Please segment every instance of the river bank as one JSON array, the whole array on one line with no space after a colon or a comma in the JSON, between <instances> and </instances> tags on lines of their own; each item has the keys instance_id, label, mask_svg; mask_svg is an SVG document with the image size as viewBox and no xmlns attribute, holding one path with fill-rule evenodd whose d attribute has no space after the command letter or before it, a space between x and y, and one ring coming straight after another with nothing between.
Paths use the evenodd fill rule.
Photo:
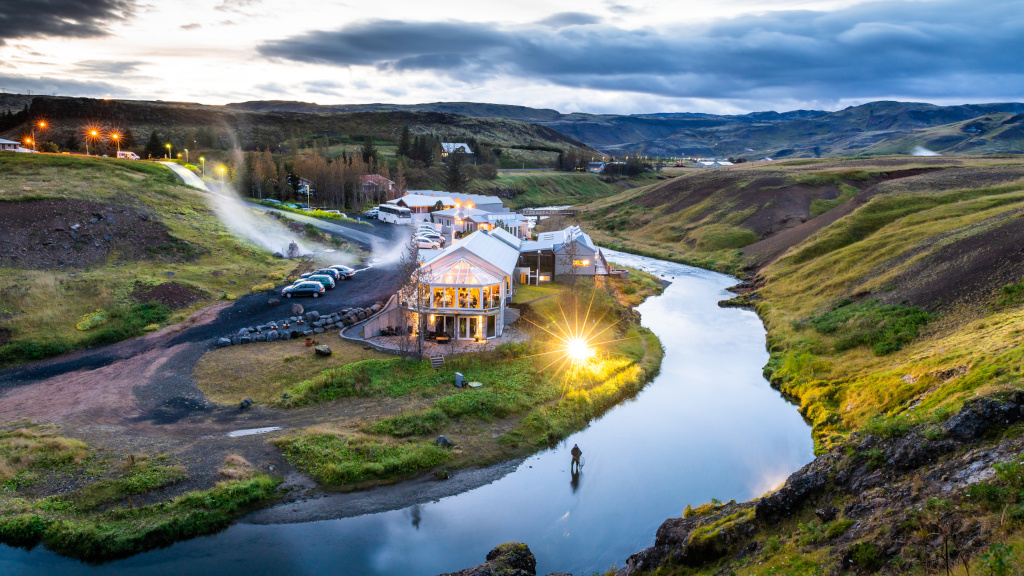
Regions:
<instances>
[{"instance_id":1,"label":"river bank","mask_svg":"<svg viewBox=\"0 0 1024 576\"><path fill-rule=\"evenodd\" d=\"M808 428L794 410L761 378L761 367L767 361L761 324L753 313L716 307L735 279L669 263L655 275L672 283L661 296L649 299L639 307L644 323L661 336L667 352L660 374L635 399L619 405L558 445L527 458L512 472L491 483L458 495L388 512L298 524L258 524L260 512L214 536L192 540L102 566L105 574L133 574L155 569L220 574L235 561L258 564L278 572L311 573L345 565L355 574L433 574L475 564L498 542L516 539L532 542L542 569L590 572L607 569L650 543L655 529L666 516L715 497L744 499L762 493L812 457ZM0 548L0 566L17 568L28 563L47 573L47 569L90 574L92 569L78 568L39 548L29 553ZM576 483L568 473L568 451L575 442L584 448L586 467ZM729 406L729 418L720 417L722 405ZM619 526L617 531L607 531L609 521ZM286 519L287 504L276 510Z\"/></svg>"}]
</instances>

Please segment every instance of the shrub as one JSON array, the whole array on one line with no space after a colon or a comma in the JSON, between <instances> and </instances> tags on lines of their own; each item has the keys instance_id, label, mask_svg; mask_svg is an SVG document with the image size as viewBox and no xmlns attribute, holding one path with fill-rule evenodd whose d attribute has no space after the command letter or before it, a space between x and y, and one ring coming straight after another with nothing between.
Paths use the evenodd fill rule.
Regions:
<instances>
[{"instance_id":1,"label":"shrub","mask_svg":"<svg viewBox=\"0 0 1024 576\"><path fill-rule=\"evenodd\" d=\"M992 511L1000 509L1005 502L1009 499L1010 493L1006 488L985 482L979 482L968 487L966 491L966 496L968 500L984 508Z\"/></svg>"},{"instance_id":2,"label":"shrub","mask_svg":"<svg viewBox=\"0 0 1024 576\"><path fill-rule=\"evenodd\" d=\"M266 292L274 289L275 285L272 283L264 283L266 284L257 285L253 286L251 290L253 293L257 293Z\"/></svg>"},{"instance_id":3,"label":"shrub","mask_svg":"<svg viewBox=\"0 0 1024 576\"><path fill-rule=\"evenodd\" d=\"M864 570L871 571L875 571L882 567L884 559L882 552L878 546L871 542L859 542L854 544L850 548L849 553L851 561L857 566Z\"/></svg>"},{"instance_id":4,"label":"shrub","mask_svg":"<svg viewBox=\"0 0 1024 576\"><path fill-rule=\"evenodd\" d=\"M838 519L828 524L825 530L824 535L827 540L831 540L842 536L854 523L854 521L850 519Z\"/></svg>"},{"instance_id":5,"label":"shrub","mask_svg":"<svg viewBox=\"0 0 1024 576\"><path fill-rule=\"evenodd\" d=\"M400 415L380 420L369 427L369 431L378 434L388 435L397 437L420 436L437 433L451 422L443 411L436 409L432 409L421 413L406 415Z\"/></svg>"},{"instance_id":6,"label":"shrub","mask_svg":"<svg viewBox=\"0 0 1024 576\"><path fill-rule=\"evenodd\" d=\"M932 316L917 306L885 305L873 300L857 304L840 303L824 314L812 318L808 321L818 332L835 336L835 349L841 351L864 345L870 346L876 355L881 356L897 351L917 337L921 327L931 320Z\"/></svg>"},{"instance_id":7,"label":"shrub","mask_svg":"<svg viewBox=\"0 0 1024 576\"><path fill-rule=\"evenodd\" d=\"M104 324L107 323L108 319L106 311L102 310L96 310L98 311L84 315L76 325L76 329L82 331L86 331Z\"/></svg>"},{"instance_id":8,"label":"shrub","mask_svg":"<svg viewBox=\"0 0 1024 576\"><path fill-rule=\"evenodd\" d=\"M1018 455L1016 458L1008 462L998 462L993 465L998 479L1014 490L1024 490L1024 455Z\"/></svg>"}]
</instances>

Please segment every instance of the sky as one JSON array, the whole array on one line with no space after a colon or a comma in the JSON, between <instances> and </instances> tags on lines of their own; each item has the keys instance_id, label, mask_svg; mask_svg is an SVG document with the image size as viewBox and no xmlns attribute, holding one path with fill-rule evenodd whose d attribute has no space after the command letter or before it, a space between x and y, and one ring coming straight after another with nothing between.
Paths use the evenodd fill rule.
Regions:
<instances>
[{"instance_id":1,"label":"sky","mask_svg":"<svg viewBox=\"0 0 1024 576\"><path fill-rule=\"evenodd\" d=\"M320 0L0 0L0 89L6 92L201 102L209 104L275 99L333 104L382 102L408 104L443 101L474 101L551 108L564 112L621 113L686 112L735 113L769 110L838 109L875 100L899 100L951 104L1024 100L1024 0L787 0L590 0L586 1L392 0L339 2Z\"/></svg>"}]
</instances>

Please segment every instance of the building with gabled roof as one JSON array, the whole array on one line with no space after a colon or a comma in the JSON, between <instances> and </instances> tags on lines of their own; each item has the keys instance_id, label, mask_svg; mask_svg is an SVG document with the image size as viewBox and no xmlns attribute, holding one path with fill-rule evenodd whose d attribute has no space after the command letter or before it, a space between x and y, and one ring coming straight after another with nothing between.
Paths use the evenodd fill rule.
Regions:
<instances>
[{"instance_id":1,"label":"building with gabled roof","mask_svg":"<svg viewBox=\"0 0 1024 576\"><path fill-rule=\"evenodd\" d=\"M426 339L435 339L439 336L464 340L479 340L500 337L503 331L506 307L514 291L513 280L519 256L518 240L503 230L491 231L480 230L463 238L426 260L416 273L417 283L415 292L408 290L400 296L400 306L414 316L416 326L426 326ZM427 315L426 322L421 322L421 315Z\"/></svg>"}]
</instances>

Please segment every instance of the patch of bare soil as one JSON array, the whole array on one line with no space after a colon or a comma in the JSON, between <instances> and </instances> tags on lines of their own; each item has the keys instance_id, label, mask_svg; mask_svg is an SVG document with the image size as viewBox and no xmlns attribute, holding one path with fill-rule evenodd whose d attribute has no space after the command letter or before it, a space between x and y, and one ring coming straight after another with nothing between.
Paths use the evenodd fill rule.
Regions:
<instances>
[{"instance_id":1,"label":"patch of bare soil","mask_svg":"<svg viewBox=\"0 0 1024 576\"><path fill-rule=\"evenodd\" d=\"M961 230L959 237L919 261L890 284L884 300L901 301L931 309L942 308L958 304L972 305L985 303L1001 286L1020 282L1024 276L1024 218L1018 213L1003 218L994 228L989 222L978 226L982 231L965 236Z\"/></svg>"},{"instance_id":2,"label":"patch of bare soil","mask_svg":"<svg viewBox=\"0 0 1024 576\"><path fill-rule=\"evenodd\" d=\"M176 347L155 349L96 369L85 369L56 376L28 385L14 388L3 394L0 404L0 421L11 422L21 420L58 423L72 418L97 424L114 424L139 412L133 392L136 387L146 384L153 375L182 344Z\"/></svg>"},{"instance_id":3,"label":"patch of bare soil","mask_svg":"<svg viewBox=\"0 0 1024 576\"><path fill-rule=\"evenodd\" d=\"M173 310L185 308L200 300L206 296L203 291L193 287L173 282L151 285L137 282L129 297L138 302L147 302L156 301Z\"/></svg>"},{"instance_id":4,"label":"patch of bare soil","mask_svg":"<svg viewBox=\"0 0 1024 576\"><path fill-rule=\"evenodd\" d=\"M133 208L80 200L48 199L19 202L3 202L0 209L0 229L5 230L0 240L0 267L36 269L80 268L106 261L114 253L125 261L157 257L178 260L189 259L199 252L200 248L171 236L166 227L146 212Z\"/></svg>"}]
</instances>

